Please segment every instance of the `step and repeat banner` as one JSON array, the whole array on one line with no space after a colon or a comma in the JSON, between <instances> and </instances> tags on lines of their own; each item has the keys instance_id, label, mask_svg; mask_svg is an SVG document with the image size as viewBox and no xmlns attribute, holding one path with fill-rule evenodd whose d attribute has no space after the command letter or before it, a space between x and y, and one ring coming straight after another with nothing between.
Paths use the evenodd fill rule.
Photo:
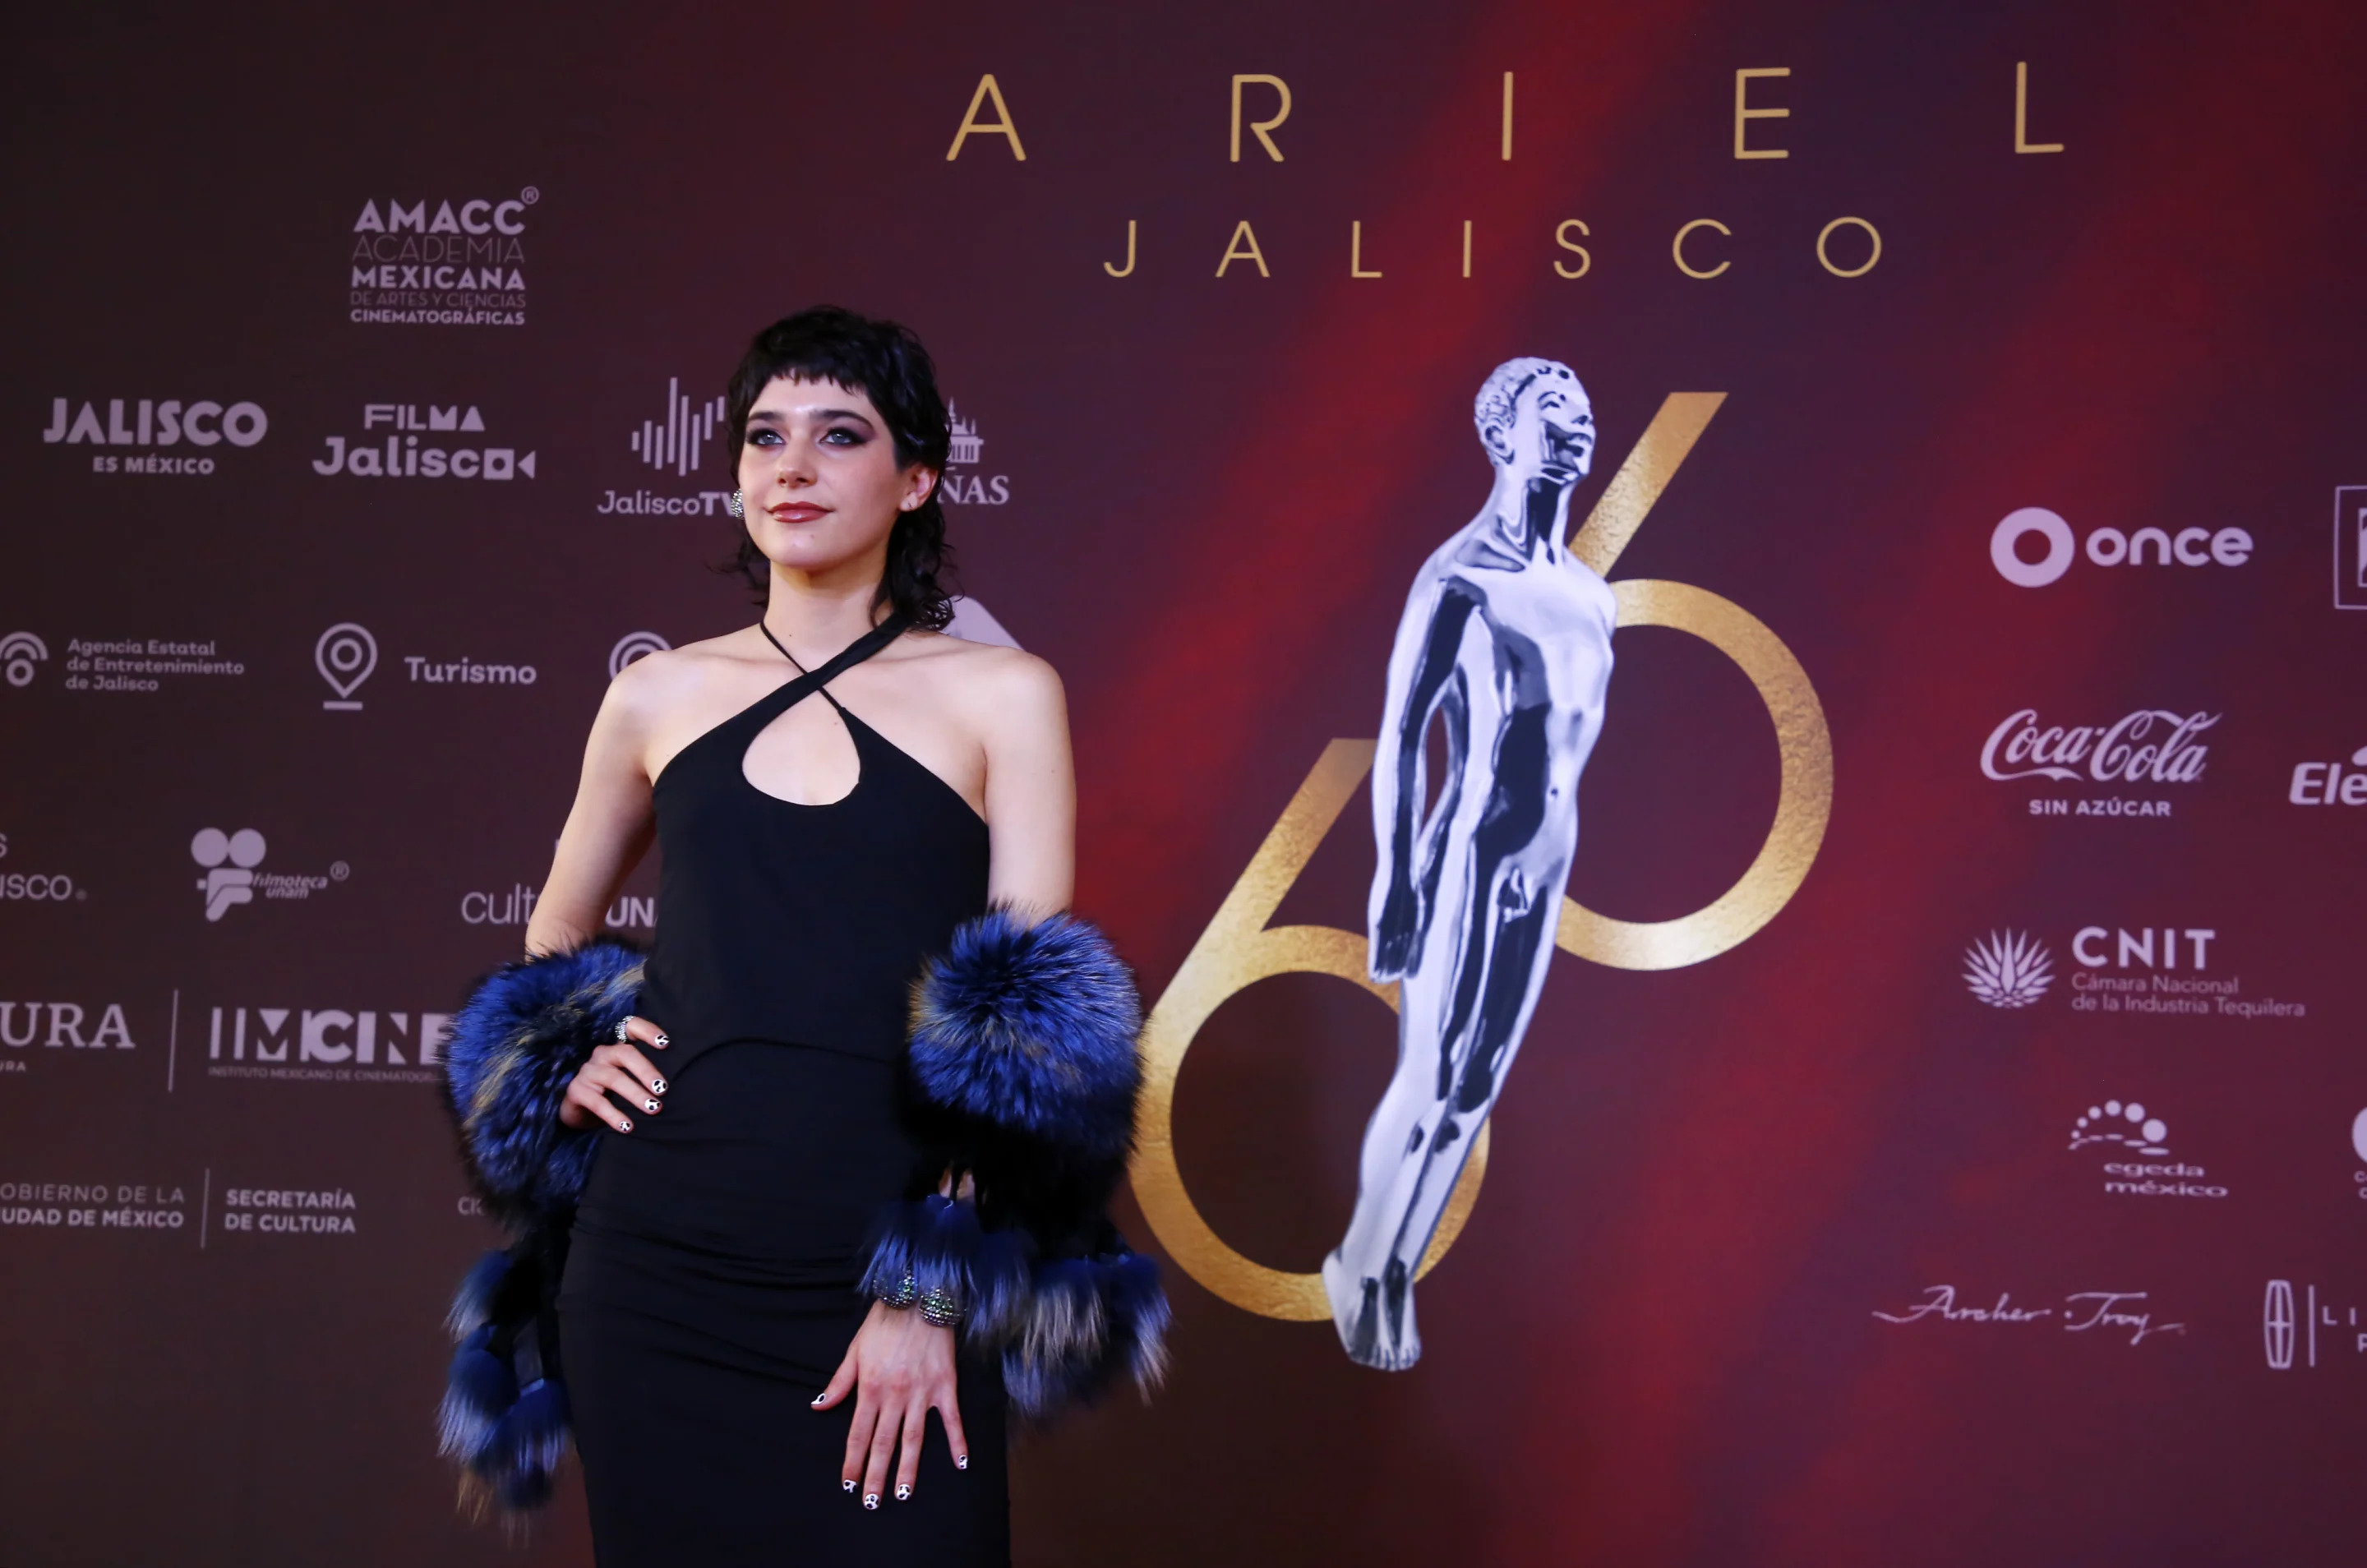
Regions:
<instances>
[{"instance_id":1,"label":"step and repeat banner","mask_svg":"<svg viewBox=\"0 0 2367 1568\"><path fill-rule=\"evenodd\" d=\"M945 493L966 597L957 630L1042 654L1068 682L1082 784L1079 906L1117 938L1154 1009L1128 1230L1165 1261L1177 1311L1171 1383L1025 1440L1014 1485L1022 1562L2355 1563L2367 1549L2367 1004L2357 984L2367 830L2367 319L2358 285L2367 20L2338 4L2178 6L1409 3L1162 7L64 7L10 19L0 580L0 1564L583 1562L575 1483L523 1540L459 1519L432 1435L450 1287L494 1234L470 1201L434 1093L441 1031L473 978L518 952L605 684L633 659L753 619L730 557L723 378L759 326L825 300L910 322L934 348L957 423ZM639 940L663 916L645 864L606 917Z\"/></svg>"}]
</instances>

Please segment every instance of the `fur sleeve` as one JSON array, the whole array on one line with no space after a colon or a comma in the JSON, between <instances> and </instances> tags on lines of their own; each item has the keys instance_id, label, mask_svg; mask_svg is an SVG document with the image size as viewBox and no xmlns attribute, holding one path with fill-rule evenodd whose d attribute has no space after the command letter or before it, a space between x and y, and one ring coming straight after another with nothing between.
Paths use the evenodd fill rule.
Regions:
<instances>
[{"instance_id":1,"label":"fur sleeve","mask_svg":"<svg viewBox=\"0 0 2367 1568\"><path fill-rule=\"evenodd\" d=\"M640 983L642 961L639 953L614 942L595 941L573 952L512 963L483 982L456 1016L444 1049L444 1089L466 1159L490 1213L515 1228L562 1217L579 1197L596 1135L563 1127L557 1117L568 1083L596 1044L613 1037L617 1024L630 1014Z\"/></svg>"},{"instance_id":2,"label":"fur sleeve","mask_svg":"<svg viewBox=\"0 0 2367 1568\"><path fill-rule=\"evenodd\" d=\"M1168 1309L1154 1261L1131 1252L1106 1215L1131 1152L1139 1081L1140 1007L1133 977L1104 935L1089 922L1063 913L1032 926L1000 908L960 927L945 954L930 963L913 987L909 1077L946 1162L977 1177L977 1207L926 1196L885 1216L867 1261L866 1290L946 1290L968 1306L967 1337L999 1353L1014 1405L1031 1419L1046 1419L1129 1373L1146 1393L1162 1373Z\"/></svg>"}]
</instances>

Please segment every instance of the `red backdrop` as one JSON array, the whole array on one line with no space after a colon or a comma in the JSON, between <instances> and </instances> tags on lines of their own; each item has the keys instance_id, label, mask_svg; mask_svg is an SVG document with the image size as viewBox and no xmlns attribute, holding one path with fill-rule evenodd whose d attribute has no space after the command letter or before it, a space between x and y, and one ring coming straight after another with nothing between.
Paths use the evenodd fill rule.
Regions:
<instances>
[{"instance_id":1,"label":"red backdrop","mask_svg":"<svg viewBox=\"0 0 2367 1568\"><path fill-rule=\"evenodd\" d=\"M2358 1562L2367 1172L2355 961L2367 736L2359 526L2336 488L2361 482L2361 17L2345 6L1557 5L973 8L74 7L8 22L6 482L0 807L0 1563L515 1561L454 1516L431 1434L446 1292L483 1245L414 1043L519 938L612 657L634 632L677 643L742 624L707 406L757 325L824 299L913 323L981 445L949 512L968 592L1068 680L1082 784L1080 897L1161 995L1329 740L1376 733L1387 645L1413 569L1485 494L1469 399L1505 357L1562 358L1585 380L1603 434L1589 509L1670 392L1725 397L1611 576L1695 584L1755 615L1805 670L1830 738L1830 824L1797 892L1755 935L1696 964L1647 971L1560 954L1493 1127L1493 1157L1467 1230L1421 1292L1425 1359L1393 1377L1351 1367L1327 1325L1266 1318L1173 1267L1175 1373L1150 1409L1122 1401L1025 1446L1015 1485L1020 1560L1707 1563ZM1176 1162L1207 1224L1258 1264L1311 1270L1346 1218L1358 1137L1394 1049L1387 1010L1334 978L1263 980L1216 1010L1174 1085ZM1680 630L1624 631L1571 895L1628 921L1682 917L1740 877L1777 811L1776 731L1734 662ZM2210 718L2191 780L2022 777L1989 736L2022 709L2042 728ZM1358 931L1373 853L1359 791L1275 918ZM1992 530L2025 506L2060 515L2075 549L2056 581L2020 587L1992 561ZM1966 952L2010 932L2045 950L2051 983L2017 1008L1975 996ZM479 454L477 477L361 476L333 457L385 443ZM1232 78L1282 79L1291 114L1230 160ZM583 1561L580 1496L566 1490L525 1560ZM989 72L1015 130L947 146ZM202 828L261 835L260 860L192 857ZM2115 556L2149 527L2201 565ZM2087 1111L2149 1147L2074 1142Z\"/></svg>"}]
</instances>

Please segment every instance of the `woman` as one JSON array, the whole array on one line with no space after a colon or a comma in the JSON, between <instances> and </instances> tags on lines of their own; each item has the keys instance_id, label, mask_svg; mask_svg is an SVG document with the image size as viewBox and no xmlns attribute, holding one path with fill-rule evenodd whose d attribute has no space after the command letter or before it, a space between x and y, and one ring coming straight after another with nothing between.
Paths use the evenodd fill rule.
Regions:
<instances>
[{"instance_id":1,"label":"woman","mask_svg":"<svg viewBox=\"0 0 2367 1568\"><path fill-rule=\"evenodd\" d=\"M765 606L755 626L642 659L616 678L591 731L578 795L526 937L532 959L489 982L456 1026L450 1086L473 1163L545 1278L503 1307L496 1278L466 1289L454 1321L480 1350L518 1359L504 1393L552 1367L555 1326L601 1564L1006 1562L1005 1409L1038 1415L1124 1368L1155 1378L1165 1304L1102 1213L1123 1161L1137 1077L1132 986L1093 929L1063 915L1073 884L1073 782L1060 682L1039 658L946 637L937 483L948 453L947 418L925 350L901 327L819 308L761 333L730 383L727 415L746 528L740 558ZM654 837L663 852L657 934L645 973L597 939L605 908ZM513 1407L467 1396L457 1359L446 1445L498 1486ZM1047 1051L1088 1070L1040 1075ZM1073 1338L1070 1319L1102 1324L1091 1343Z\"/></svg>"}]
</instances>

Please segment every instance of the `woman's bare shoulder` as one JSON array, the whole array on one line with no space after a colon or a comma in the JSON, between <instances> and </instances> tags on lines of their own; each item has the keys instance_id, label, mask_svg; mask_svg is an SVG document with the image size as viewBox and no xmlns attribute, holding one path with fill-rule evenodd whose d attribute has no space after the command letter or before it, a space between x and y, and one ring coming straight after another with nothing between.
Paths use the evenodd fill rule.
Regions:
<instances>
[{"instance_id":1,"label":"woman's bare shoulder","mask_svg":"<svg viewBox=\"0 0 2367 1568\"><path fill-rule=\"evenodd\" d=\"M608 702L630 715L647 716L693 704L720 682L746 673L753 656L744 631L688 643L677 648L652 651L628 665L612 679Z\"/></svg>"},{"instance_id":2,"label":"woman's bare shoulder","mask_svg":"<svg viewBox=\"0 0 2367 1568\"><path fill-rule=\"evenodd\" d=\"M1002 704L1035 708L1061 703L1063 689L1059 673L1047 660L1014 647L976 642L942 633L915 633L905 639L911 660L925 660L929 678L965 709L987 714Z\"/></svg>"}]
</instances>

